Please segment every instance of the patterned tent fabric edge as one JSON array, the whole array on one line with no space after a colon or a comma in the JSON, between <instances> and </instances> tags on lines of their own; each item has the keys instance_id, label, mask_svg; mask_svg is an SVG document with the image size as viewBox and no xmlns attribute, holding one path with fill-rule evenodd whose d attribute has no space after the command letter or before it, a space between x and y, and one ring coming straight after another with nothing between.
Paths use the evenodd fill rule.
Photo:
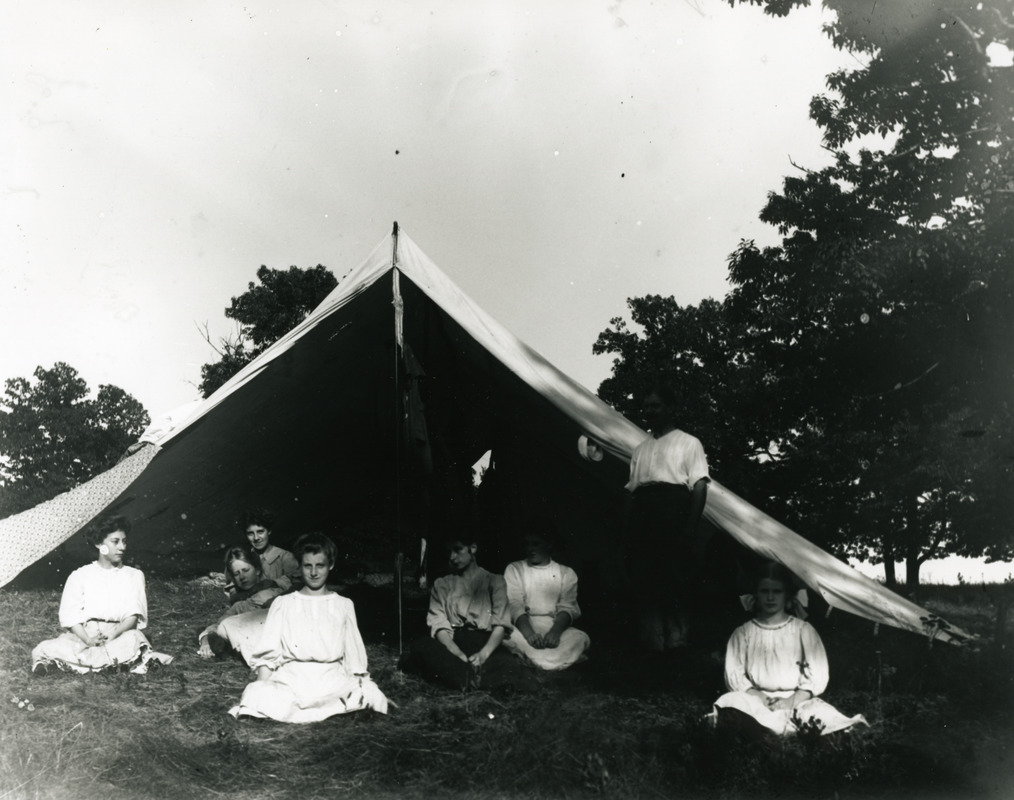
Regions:
<instances>
[{"instance_id":1,"label":"patterned tent fabric edge","mask_svg":"<svg viewBox=\"0 0 1014 800\"><path fill-rule=\"evenodd\" d=\"M50 500L23 512L0 521L0 586L6 585L23 570L43 557L72 536L105 508L133 481L139 476L159 451L159 447L148 445L142 447L112 468L81 485Z\"/></svg>"}]
</instances>

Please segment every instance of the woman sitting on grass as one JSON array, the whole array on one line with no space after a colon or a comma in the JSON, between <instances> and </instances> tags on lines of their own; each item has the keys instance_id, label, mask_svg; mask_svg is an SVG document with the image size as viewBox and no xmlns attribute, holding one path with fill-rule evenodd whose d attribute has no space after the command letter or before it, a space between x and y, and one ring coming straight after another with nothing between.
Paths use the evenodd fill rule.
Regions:
<instances>
[{"instance_id":1,"label":"woman sitting on grass","mask_svg":"<svg viewBox=\"0 0 1014 800\"><path fill-rule=\"evenodd\" d=\"M728 643L725 662L725 681L729 691L717 700L712 718L720 723L743 720L746 715L764 728L779 735L795 734L800 724L816 725L825 735L867 722L862 715L847 717L818 697L827 687L829 676L828 660L820 637L812 626L789 612L795 608L790 593L793 583L791 573L779 563L769 562L760 569L753 598L755 618L735 630Z\"/></svg>"},{"instance_id":2,"label":"woman sitting on grass","mask_svg":"<svg viewBox=\"0 0 1014 800\"><path fill-rule=\"evenodd\" d=\"M293 550L301 568L302 588L297 592L278 597L270 606L261 636L249 662L256 673L256 680L248 684L238 705L229 711L234 717L245 716L268 718L284 722L303 723L319 721L335 715L370 708L381 713L387 713L387 699L368 675L367 655L358 627L352 601L329 590L326 582L336 560L337 550L332 541L317 532L301 536Z\"/></svg>"},{"instance_id":3,"label":"woman sitting on grass","mask_svg":"<svg viewBox=\"0 0 1014 800\"><path fill-rule=\"evenodd\" d=\"M590 640L589 635L571 626L580 614L577 600L578 578L574 570L553 560L551 555L554 533L549 522L541 522L524 536L526 558L509 564L504 573L510 617L516 630L505 642L505 647L525 662L537 668L549 671L563 670L585 659Z\"/></svg>"},{"instance_id":4,"label":"woman sitting on grass","mask_svg":"<svg viewBox=\"0 0 1014 800\"><path fill-rule=\"evenodd\" d=\"M500 646L510 631L505 578L482 569L476 561L477 544L472 536L451 537L448 543L450 574L437 579L432 586L427 617L430 636L413 642L412 654L405 663L418 669L427 679L437 681L457 690L510 688L521 691L534 690L538 685L530 671Z\"/></svg>"},{"instance_id":5,"label":"woman sitting on grass","mask_svg":"<svg viewBox=\"0 0 1014 800\"><path fill-rule=\"evenodd\" d=\"M149 641L142 632L147 623L147 606L144 575L141 571L123 564L129 522L123 517L112 517L101 521L86 531L86 542L97 549L97 560L72 572L65 583L59 611L59 623L66 630L58 638L44 641L34 648L32 655L32 671L47 672L51 666L83 674L113 667L131 667L129 671L144 674L152 660L168 665L173 657L152 651Z\"/></svg>"},{"instance_id":6,"label":"woman sitting on grass","mask_svg":"<svg viewBox=\"0 0 1014 800\"><path fill-rule=\"evenodd\" d=\"M227 549L224 560L225 574L233 580L226 588L227 597L231 605L225 615L200 633L198 655L204 658L224 655L231 649L240 653L248 663L266 620L268 606L283 591L274 580L265 578L259 558L246 546L238 545Z\"/></svg>"}]
</instances>

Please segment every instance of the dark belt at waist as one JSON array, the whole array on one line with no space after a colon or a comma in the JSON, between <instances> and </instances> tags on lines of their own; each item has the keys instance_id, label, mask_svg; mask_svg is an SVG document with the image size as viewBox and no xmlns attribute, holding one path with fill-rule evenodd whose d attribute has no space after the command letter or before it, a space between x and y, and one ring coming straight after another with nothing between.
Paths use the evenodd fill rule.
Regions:
<instances>
[{"instance_id":1,"label":"dark belt at waist","mask_svg":"<svg viewBox=\"0 0 1014 800\"><path fill-rule=\"evenodd\" d=\"M671 492L678 491L689 493L691 492L685 485L660 482L640 484L634 489L633 494L647 494Z\"/></svg>"}]
</instances>

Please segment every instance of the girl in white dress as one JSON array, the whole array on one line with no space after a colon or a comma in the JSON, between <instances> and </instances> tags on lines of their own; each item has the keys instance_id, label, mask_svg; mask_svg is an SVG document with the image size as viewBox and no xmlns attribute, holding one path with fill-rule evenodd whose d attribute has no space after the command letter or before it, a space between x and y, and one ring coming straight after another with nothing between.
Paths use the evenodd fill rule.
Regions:
<instances>
[{"instance_id":1,"label":"girl in white dress","mask_svg":"<svg viewBox=\"0 0 1014 800\"><path fill-rule=\"evenodd\" d=\"M244 715L295 723L315 722L339 714L370 708L381 713L387 713L388 701L379 688L369 677L365 647L358 629L352 601L327 589L327 579L338 555L334 544L321 534L311 533L299 538L294 549L304 585L299 591L278 597L271 605L260 640L250 660L257 678L247 686L238 705L229 711L235 718Z\"/></svg>"},{"instance_id":2,"label":"girl in white dress","mask_svg":"<svg viewBox=\"0 0 1014 800\"><path fill-rule=\"evenodd\" d=\"M765 728L779 735L794 735L800 722L817 724L824 735L849 728L858 723L867 724L863 715L847 717L819 698L828 684L829 672L827 656L819 635L811 625L789 613L792 576L782 565L770 561L760 571L754 597L755 618L735 630L728 643L725 661L725 681L729 691L716 701L711 720L721 722L729 710L748 715Z\"/></svg>"},{"instance_id":3,"label":"girl in white dress","mask_svg":"<svg viewBox=\"0 0 1014 800\"><path fill-rule=\"evenodd\" d=\"M197 654L203 658L226 655L230 649L238 652L248 664L264 627L270 603L284 591L275 581L265 577L259 558L246 546L239 545L228 548L225 555L225 572L232 580L231 586L226 587L230 606L225 615L202 631L198 636L199 647Z\"/></svg>"},{"instance_id":4,"label":"girl in white dress","mask_svg":"<svg viewBox=\"0 0 1014 800\"><path fill-rule=\"evenodd\" d=\"M526 558L508 565L504 573L510 617L515 629L503 646L533 667L549 671L562 670L585 659L590 640L589 635L571 626L580 614L577 598L578 578L574 570L553 560L551 556L552 532L546 524L525 534Z\"/></svg>"},{"instance_id":5,"label":"girl in white dress","mask_svg":"<svg viewBox=\"0 0 1014 800\"><path fill-rule=\"evenodd\" d=\"M162 664L171 663L172 656L154 652L142 631L146 627L148 614L143 572L123 564L130 523L123 517L111 517L86 530L85 536L88 543L97 549L97 560L74 571L68 578L64 588L59 611L59 623L66 631L56 638L44 641L34 648L32 655L33 671L44 672L53 667L83 674L113 667L130 667L130 672L145 673L153 659Z\"/></svg>"}]
</instances>

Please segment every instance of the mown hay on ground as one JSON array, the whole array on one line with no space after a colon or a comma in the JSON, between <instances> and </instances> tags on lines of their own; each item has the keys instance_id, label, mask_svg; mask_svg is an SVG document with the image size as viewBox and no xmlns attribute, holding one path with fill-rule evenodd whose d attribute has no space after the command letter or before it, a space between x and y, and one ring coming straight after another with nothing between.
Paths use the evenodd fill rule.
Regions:
<instances>
[{"instance_id":1,"label":"mown hay on ground","mask_svg":"<svg viewBox=\"0 0 1014 800\"><path fill-rule=\"evenodd\" d=\"M190 583L149 580L150 634L155 648L176 655L175 663L142 676L127 673L35 676L28 669L33 645L55 634L59 590L0 590L0 798L160 798L371 798L800 797L1007 797L1014 786L1012 712L1014 666L1008 641L995 638L989 604L979 594L954 592L925 602L950 604L955 621L985 635L975 648L960 649L894 630L884 630L840 613L816 620L833 661L829 699L849 713L864 711L872 727L833 737L801 736L793 740L755 741L738 732L711 730L700 721L721 686L720 660L708 652L653 659L631 657L621 632L589 627L595 642L589 662L565 673L543 676L538 694L509 696L449 692L398 671L393 597L375 589L354 595L365 629L373 676L395 705L388 716L362 712L303 727L251 720L237 722L227 715L250 675L239 661L204 661L196 656L196 632L222 610L220 591Z\"/></svg>"}]
</instances>

